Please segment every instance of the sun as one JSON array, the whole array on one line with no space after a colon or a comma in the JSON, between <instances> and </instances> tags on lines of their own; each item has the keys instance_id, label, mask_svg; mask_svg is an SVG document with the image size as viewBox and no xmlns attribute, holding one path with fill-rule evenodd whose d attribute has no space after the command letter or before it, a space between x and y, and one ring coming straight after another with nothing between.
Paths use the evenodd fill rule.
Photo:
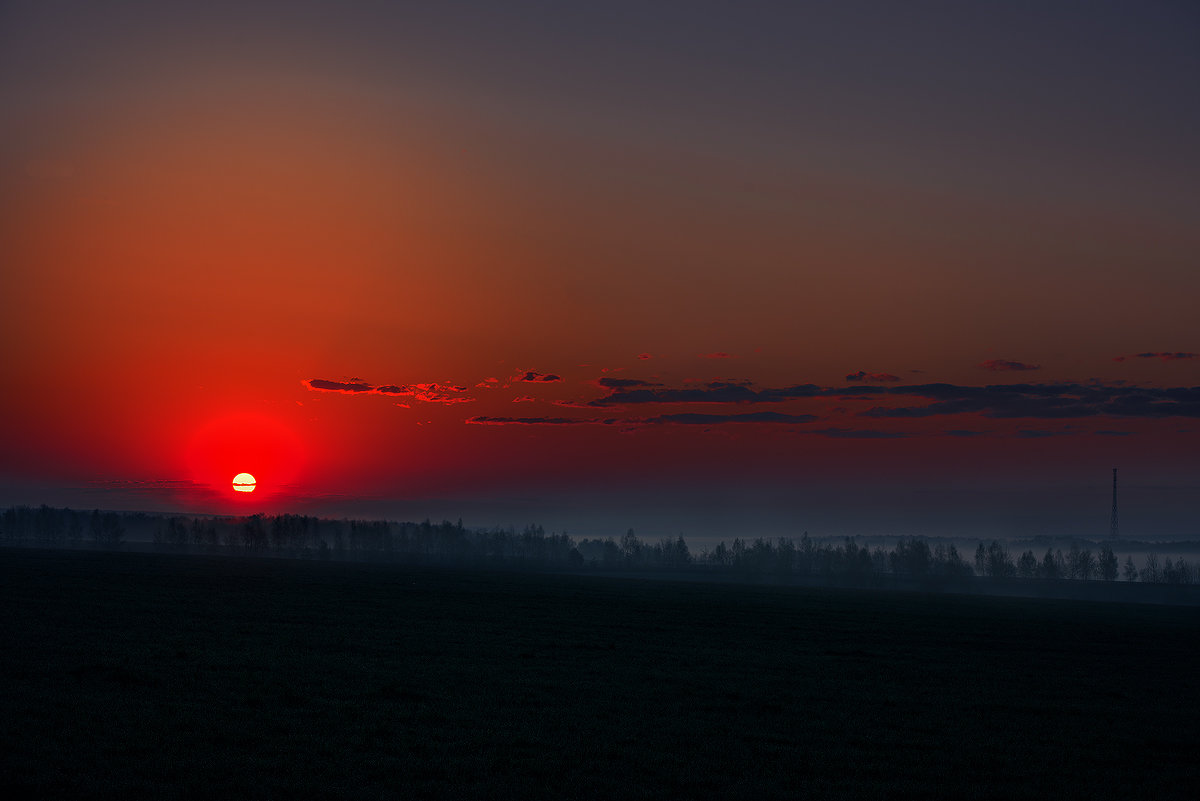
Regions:
<instances>
[{"instance_id":1,"label":"sun","mask_svg":"<svg viewBox=\"0 0 1200 801\"><path fill-rule=\"evenodd\" d=\"M233 479L232 484L234 491L241 492L253 492L256 488L256 480L254 476L248 473L243 472L236 475Z\"/></svg>"}]
</instances>

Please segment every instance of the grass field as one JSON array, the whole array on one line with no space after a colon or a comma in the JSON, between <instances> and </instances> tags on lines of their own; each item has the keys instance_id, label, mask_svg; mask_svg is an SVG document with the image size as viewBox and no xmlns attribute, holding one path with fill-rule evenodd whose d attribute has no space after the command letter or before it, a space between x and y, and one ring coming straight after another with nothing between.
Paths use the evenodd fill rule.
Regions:
<instances>
[{"instance_id":1,"label":"grass field","mask_svg":"<svg viewBox=\"0 0 1200 801\"><path fill-rule=\"evenodd\" d=\"M102 553L2 550L1 555L0 780L35 797L420 798L1132 798L1200 798L1200 614L1193 608L455 571L355 564Z\"/></svg>"}]
</instances>

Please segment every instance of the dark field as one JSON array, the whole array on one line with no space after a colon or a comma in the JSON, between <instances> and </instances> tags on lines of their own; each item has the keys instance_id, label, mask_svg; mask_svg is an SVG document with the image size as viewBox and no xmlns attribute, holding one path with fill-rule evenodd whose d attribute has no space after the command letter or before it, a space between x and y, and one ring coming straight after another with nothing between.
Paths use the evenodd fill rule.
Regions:
<instances>
[{"instance_id":1,"label":"dark field","mask_svg":"<svg viewBox=\"0 0 1200 801\"><path fill-rule=\"evenodd\" d=\"M3 649L0 653L0 781L36 797L75 797L632 798L695 797L1196 798L1200 749L1200 616L1194 608L509 574L293 561L0 550Z\"/></svg>"}]
</instances>

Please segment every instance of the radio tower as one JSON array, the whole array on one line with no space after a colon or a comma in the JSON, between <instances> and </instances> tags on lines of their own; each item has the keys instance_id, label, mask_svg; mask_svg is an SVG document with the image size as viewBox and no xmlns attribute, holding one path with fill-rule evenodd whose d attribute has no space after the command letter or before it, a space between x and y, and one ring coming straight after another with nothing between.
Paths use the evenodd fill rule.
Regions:
<instances>
[{"instance_id":1,"label":"radio tower","mask_svg":"<svg viewBox=\"0 0 1200 801\"><path fill-rule=\"evenodd\" d=\"M1117 468L1112 468L1113 475L1112 492L1112 503L1110 523L1110 539L1116 540L1118 536L1118 518L1117 495Z\"/></svg>"}]
</instances>

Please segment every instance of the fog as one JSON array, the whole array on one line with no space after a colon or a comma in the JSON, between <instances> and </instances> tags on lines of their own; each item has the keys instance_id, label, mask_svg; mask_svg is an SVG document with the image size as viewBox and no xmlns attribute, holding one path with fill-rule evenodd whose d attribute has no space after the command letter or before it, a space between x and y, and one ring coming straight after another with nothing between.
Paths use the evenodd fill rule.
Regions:
<instances>
[{"instance_id":1,"label":"fog","mask_svg":"<svg viewBox=\"0 0 1200 801\"><path fill-rule=\"evenodd\" d=\"M683 536L648 538L629 528L617 538L576 536L539 525L472 527L459 521L399 521L325 518L297 514L193 516L16 506L0 514L0 546L66 549L141 550L167 553L391 563L548 572L586 572L695 580L736 581L1077 598L1165 603L1200 603L1200 542L1150 542L1128 539L1097 540L1043 536L1013 540L902 536L834 537L810 536L767 538L734 536L709 545Z\"/></svg>"}]
</instances>

